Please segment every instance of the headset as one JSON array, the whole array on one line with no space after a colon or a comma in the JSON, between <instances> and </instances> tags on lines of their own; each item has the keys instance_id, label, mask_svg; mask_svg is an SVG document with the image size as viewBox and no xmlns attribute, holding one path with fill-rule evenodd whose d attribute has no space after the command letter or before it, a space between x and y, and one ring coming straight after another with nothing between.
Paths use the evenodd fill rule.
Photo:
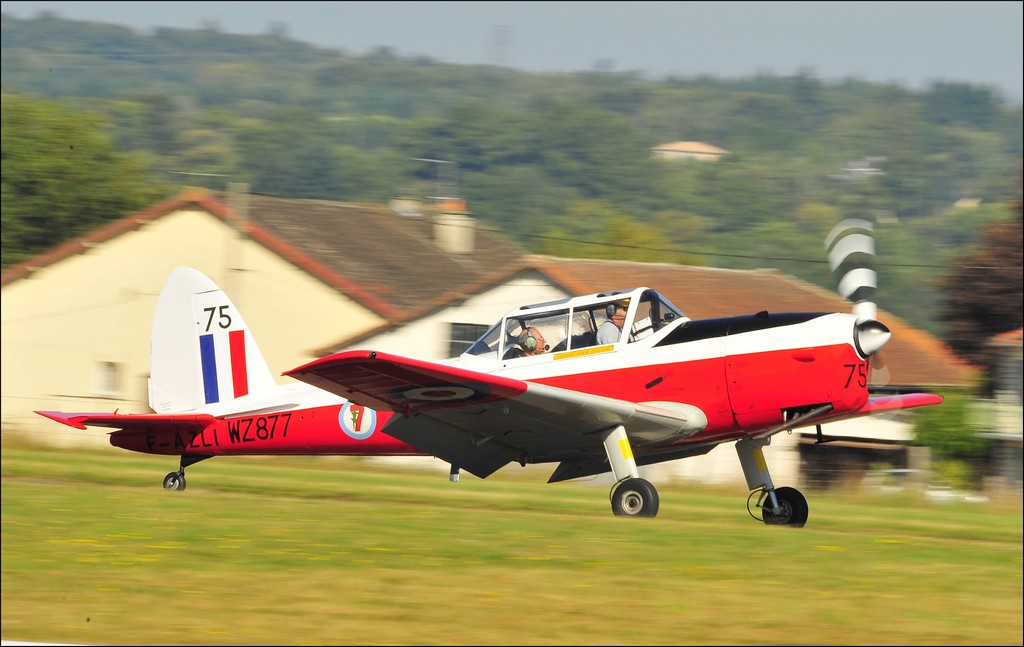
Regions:
<instances>
[{"instance_id":1,"label":"headset","mask_svg":"<svg viewBox=\"0 0 1024 647\"><path fill-rule=\"evenodd\" d=\"M627 310L627 306L617 303L613 303L606 304L606 315L608 319L611 319L617 310L620 309Z\"/></svg>"},{"instance_id":2,"label":"headset","mask_svg":"<svg viewBox=\"0 0 1024 647\"><path fill-rule=\"evenodd\" d=\"M537 349L537 340L528 329L523 334L520 339L520 345L525 349L531 351Z\"/></svg>"}]
</instances>

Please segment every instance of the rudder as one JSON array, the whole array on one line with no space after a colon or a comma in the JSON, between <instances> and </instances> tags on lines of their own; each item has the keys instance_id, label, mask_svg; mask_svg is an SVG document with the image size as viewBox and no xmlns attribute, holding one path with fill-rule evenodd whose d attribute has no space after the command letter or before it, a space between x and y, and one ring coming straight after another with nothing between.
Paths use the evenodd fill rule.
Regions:
<instances>
[{"instance_id":1,"label":"rudder","mask_svg":"<svg viewBox=\"0 0 1024 647\"><path fill-rule=\"evenodd\" d=\"M276 383L247 325L233 302L210 278L193 268L179 266L171 272L161 291L154 315L151 341L150 406L156 413L172 413L190 411L259 393L277 387Z\"/></svg>"}]
</instances>

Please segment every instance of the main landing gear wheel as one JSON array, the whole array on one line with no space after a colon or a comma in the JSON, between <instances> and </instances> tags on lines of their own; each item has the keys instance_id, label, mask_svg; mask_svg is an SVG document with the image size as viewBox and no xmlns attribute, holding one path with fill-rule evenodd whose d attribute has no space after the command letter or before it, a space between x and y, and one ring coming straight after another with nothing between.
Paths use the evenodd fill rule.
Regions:
<instances>
[{"instance_id":1,"label":"main landing gear wheel","mask_svg":"<svg viewBox=\"0 0 1024 647\"><path fill-rule=\"evenodd\" d=\"M770 525L785 525L795 527L804 527L808 517L808 505L804 496L796 489L789 487L775 488L775 494L779 504L779 514L775 514L769 509L770 501L766 496L762 510L763 523Z\"/></svg>"},{"instance_id":2,"label":"main landing gear wheel","mask_svg":"<svg viewBox=\"0 0 1024 647\"><path fill-rule=\"evenodd\" d=\"M163 480L163 485L164 489L172 491L183 491L186 487L186 481L183 471L171 472L166 475Z\"/></svg>"},{"instance_id":3,"label":"main landing gear wheel","mask_svg":"<svg viewBox=\"0 0 1024 647\"><path fill-rule=\"evenodd\" d=\"M656 516L659 508L659 498L656 490L652 484L642 478L627 478L614 486L611 497L612 512L617 516L652 517Z\"/></svg>"}]
</instances>

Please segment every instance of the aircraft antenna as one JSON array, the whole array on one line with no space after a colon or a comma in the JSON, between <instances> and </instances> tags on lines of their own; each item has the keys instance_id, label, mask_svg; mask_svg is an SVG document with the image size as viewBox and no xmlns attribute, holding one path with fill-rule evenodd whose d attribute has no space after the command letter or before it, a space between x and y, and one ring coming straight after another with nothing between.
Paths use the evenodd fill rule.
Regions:
<instances>
[{"instance_id":1,"label":"aircraft antenna","mask_svg":"<svg viewBox=\"0 0 1024 647\"><path fill-rule=\"evenodd\" d=\"M458 163L453 161L427 158L411 158L415 161L427 162L435 165L435 196L426 196L430 199L441 201L452 199L458 199Z\"/></svg>"}]
</instances>

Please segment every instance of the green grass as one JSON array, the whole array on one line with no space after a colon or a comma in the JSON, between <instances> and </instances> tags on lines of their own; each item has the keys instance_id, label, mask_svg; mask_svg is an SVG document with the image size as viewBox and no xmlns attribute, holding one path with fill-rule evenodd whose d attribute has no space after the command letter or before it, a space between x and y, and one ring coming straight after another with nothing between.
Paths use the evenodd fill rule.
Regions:
<instances>
[{"instance_id":1,"label":"green grass","mask_svg":"<svg viewBox=\"0 0 1024 647\"><path fill-rule=\"evenodd\" d=\"M358 458L218 458L190 467L186 492L164 492L159 482L177 461L114 450L54 450L6 444L2 462L2 639L98 644L780 644L1022 645L1022 513L1019 499L983 504L930 502L917 495L807 492L812 514L805 529L764 526L747 516L744 487L713 489L659 482L661 509L656 519L621 519L611 515L606 486L586 482L544 483L549 470L506 470L484 481L468 475L453 485L442 470L399 469Z\"/></svg>"}]
</instances>

